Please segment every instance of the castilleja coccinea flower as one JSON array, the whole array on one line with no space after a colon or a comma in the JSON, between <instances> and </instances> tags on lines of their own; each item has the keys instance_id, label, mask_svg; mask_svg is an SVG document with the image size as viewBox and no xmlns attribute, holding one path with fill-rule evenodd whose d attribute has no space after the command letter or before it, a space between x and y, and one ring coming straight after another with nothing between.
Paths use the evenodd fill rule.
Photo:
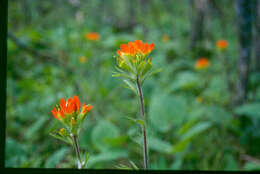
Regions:
<instances>
[{"instance_id":1,"label":"castilleja coccinea flower","mask_svg":"<svg viewBox=\"0 0 260 174\"><path fill-rule=\"evenodd\" d=\"M228 42L225 40L218 40L216 44L217 48L221 50L226 49L228 45Z\"/></svg>"},{"instance_id":2,"label":"castilleja coccinea flower","mask_svg":"<svg viewBox=\"0 0 260 174\"><path fill-rule=\"evenodd\" d=\"M86 33L85 36L85 37L87 40L98 41L100 38L99 34L96 32L88 32L90 33Z\"/></svg>"},{"instance_id":3,"label":"castilleja coccinea flower","mask_svg":"<svg viewBox=\"0 0 260 174\"><path fill-rule=\"evenodd\" d=\"M150 70L152 66L152 60L149 56L149 55L153 50L155 46L154 43L144 43L140 40L136 40L133 42L129 42L126 44L121 44L120 48L117 52L118 56L116 57L119 68L117 68L118 72L115 72L112 76L117 77L121 76L128 79L132 81L134 81L138 78L141 83L143 82L145 78L149 77L152 73L156 73L155 72L151 72Z\"/></svg>"},{"instance_id":4,"label":"castilleja coccinea flower","mask_svg":"<svg viewBox=\"0 0 260 174\"><path fill-rule=\"evenodd\" d=\"M75 114L80 114L80 113L85 115L86 114L91 110L93 106L91 105L87 105L83 104L82 106L81 113L80 111L81 103L78 97L79 96L74 96L72 99L70 98L66 101L63 97L60 101L60 105L56 108L54 107L52 111L51 111L55 118L57 118L59 120L65 118L67 116L71 116Z\"/></svg>"},{"instance_id":5,"label":"castilleja coccinea flower","mask_svg":"<svg viewBox=\"0 0 260 174\"><path fill-rule=\"evenodd\" d=\"M71 134L76 135L80 132L80 126L84 119L87 113L91 110L93 106L91 105L87 105L84 103L81 107L81 103L78 97L79 96L75 96L71 99L70 97L67 101L63 98L61 98L60 103L60 104L53 108L52 113L55 118L62 122L65 127Z\"/></svg>"},{"instance_id":6,"label":"castilleja coccinea flower","mask_svg":"<svg viewBox=\"0 0 260 174\"><path fill-rule=\"evenodd\" d=\"M195 65L195 68L198 69L202 69L207 68L210 64L207 58L203 57L199 59L198 59Z\"/></svg>"},{"instance_id":7,"label":"castilleja coccinea flower","mask_svg":"<svg viewBox=\"0 0 260 174\"><path fill-rule=\"evenodd\" d=\"M133 56L139 54L146 55L148 54L154 49L155 45L153 43L149 44L148 43L144 43L140 40L137 40L133 42L128 42L128 44L122 44L120 47L121 50L118 50L117 52L119 56L125 55L129 55Z\"/></svg>"},{"instance_id":8,"label":"castilleja coccinea flower","mask_svg":"<svg viewBox=\"0 0 260 174\"><path fill-rule=\"evenodd\" d=\"M118 60L119 67L125 69L132 69L133 71L138 70L135 68L138 68L138 65L147 63L151 64L152 59L150 58L148 58L148 54L153 50L155 46L153 43L149 44L148 43L144 43L140 40L137 40L133 42L128 42L128 44L121 44L120 49L121 50L117 50L117 53L119 56L117 60Z\"/></svg>"},{"instance_id":9,"label":"castilleja coccinea flower","mask_svg":"<svg viewBox=\"0 0 260 174\"><path fill-rule=\"evenodd\" d=\"M66 101L63 97L62 99L61 97L60 104L53 108L52 112L53 116L59 120L63 125L63 127L59 129L60 130L49 134L56 138L72 145L74 145L75 149L78 159L77 164L79 169L81 169L86 163L86 158L83 162L81 159L78 142L77 140L80 132L82 123L87 113L91 110L93 106L91 105L87 105L83 104L82 107L78 96L73 96L73 98L68 98Z\"/></svg>"}]
</instances>

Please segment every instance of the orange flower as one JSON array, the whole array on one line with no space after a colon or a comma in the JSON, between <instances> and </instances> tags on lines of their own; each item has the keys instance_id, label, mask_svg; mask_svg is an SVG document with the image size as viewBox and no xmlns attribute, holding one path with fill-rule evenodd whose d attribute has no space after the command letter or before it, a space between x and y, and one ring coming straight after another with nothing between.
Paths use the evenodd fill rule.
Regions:
<instances>
[{"instance_id":1,"label":"orange flower","mask_svg":"<svg viewBox=\"0 0 260 174\"><path fill-rule=\"evenodd\" d=\"M199 96L196 98L197 102L202 103L203 100L202 97Z\"/></svg>"},{"instance_id":2,"label":"orange flower","mask_svg":"<svg viewBox=\"0 0 260 174\"><path fill-rule=\"evenodd\" d=\"M143 43L141 40L137 40L133 42L128 42L128 44L121 44L120 49L122 50L117 50L117 54L120 56L125 55L129 55L133 56L137 54L147 55L148 54L153 50L155 46L154 43L149 44L147 43Z\"/></svg>"},{"instance_id":3,"label":"orange flower","mask_svg":"<svg viewBox=\"0 0 260 174\"><path fill-rule=\"evenodd\" d=\"M216 44L217 48L220 49L226 49L228 45L228 42L225 40L218 40Z\"/></svg>"},{"instance_id":4,"label":"orange flower","mask_svg":"<svg viewBox=\"0 0 260 174\"><path fill-rule=\"evenodd\" d=\"M52 111L51 111L54 117L58 119L65 118L66 115L78 114L80 113L81 103L78 97L79 96L75 96L71 99L70 97L67 101L63 98L61 98L59 107L58 105L56 110L55 106ZM82 114L85 114L92 109L93 106L91 105L87 105L83 104L81 111Z\"/></svg>"},{"instance_id":5,"label":"orange flower","mask_svg":"<svg viewBox=\"0 0 260 174\"><path fill-rule=\"evenodd\" d=\"M98 41L100 38L99 34L96 32L90 32L85 34L85 38L88 40Z\"/></svg>"},{"instance_id":6,"label":"orange flower","mask_svg":"<svg viewBox=\"0 0 260 174\"><path fill-rule=\"evenodd\" d=\"M79 56L79 62L83 64L86 62L86 57L85 56L81 56L80 58Z\"/></svg>"},{"instance_id":7,"label":"orange flower","mask_svg":"<svg viewBox=\"0 0 260 174\"><path fill-rule=\"evenodd\" d=\"M170 37L166 34L165 33L162 37L162 41L165 43L169 41L170 39Z\"/></svg>"},{"instance_id":8,"label":"orange flower","mask_svg":"<svg viewBox=\"0 0 260 174\"><path fill-rule=\"evenodd\" d=\"M202 69L207 68L210 64L207 58L203 57L199 59L198 59L195 65L195 68L198 69Z\"/></svg>"}]
</instances>

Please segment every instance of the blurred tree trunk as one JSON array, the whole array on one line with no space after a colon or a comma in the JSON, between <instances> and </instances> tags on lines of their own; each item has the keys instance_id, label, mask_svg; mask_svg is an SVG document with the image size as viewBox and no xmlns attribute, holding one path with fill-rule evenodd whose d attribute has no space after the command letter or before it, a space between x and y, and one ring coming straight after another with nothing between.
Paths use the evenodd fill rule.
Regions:
<instances>
[{"instance_id":1,"label":"blurred tree trunk","mask_svg":"<svg viewBox=\"0 0 260 174\"><path fill-rule=\"evenodd\" d=\"M200 42L202 40L204 32L205 18L206 13L207 9L207 0L197 0L195 1L189 0L191 11L194 11L195 13L196 14L190 13L191 27L191 32L190 39L191 37L190 48L192 49L196 48L199 41Z\"/></svg>"},{"instance_id":2,"label":"blurred tree trunk","mask_svg":"<svg viewBox=\"0 0 260 174\"><path fill-rule=\"evenodd\" d=\"M130 24L129 26L131 29L131 31L136 24L136 13L135 9L137 8L135 8L137 3L135 2L137 1L131 0L128 1L129 5L129 20Z\"/></svg>"},{"instance_id":3,"label":"blurred tree trunk","mask_svg":"<svg viewBox=\"0 0 260 174\"><path fill-rule=\"evenodd\" d=\"M252 41L252 34L253 12L252 14L253 8L253 1L245 0L236 0L235 2L236 18L237 16L238 32L239 51L238 68L238 79L239 77L237 84L237 94L235 102L239 105L245 102L247 94L248 87L249 71L249 65L251 53Z\"/></svg>"},{"instance_id":4,"label":"blurred tree trunk","mask_svg":"<svg viewBox=\"0 0 260 174\"><path fill-rule=\"evenodd\" d=\"M31 7L31 2L28 1L30 0L24 0L22 4L21 2L23 10L24 20L25 24L30 24L31 22L32 16L31 12L31 8L30 5Z\"/></svg>"},{"instance_id":5,"label":"blurred tree trunk","mask_svg":"<svg viewBox=\"0 0 260 174\"><path fill-rule=\"evenodd\" d=\"M254 58L254 67L255 71L260 71L260 2L259 0L255 0L255 38L254 36L255 40L254 41L255 45L254 49L255 53Z\"/></svg>"}]
</instances>

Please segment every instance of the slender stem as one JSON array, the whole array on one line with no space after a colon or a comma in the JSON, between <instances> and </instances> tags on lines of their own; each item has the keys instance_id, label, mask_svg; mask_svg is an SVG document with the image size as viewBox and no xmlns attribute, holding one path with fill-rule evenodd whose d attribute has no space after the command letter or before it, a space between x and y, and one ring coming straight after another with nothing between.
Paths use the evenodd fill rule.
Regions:
<instances>
[{"instance_id":1,"label":"slender stem","mask_svg":"<svg viewBox=\"0 0 260 174\"><path fill-rule=\"evenodd\" d=\"M142 117L145 124L145 125L143 127L142 126L143 134L143 150L144 164L144 168L147 169L148 169L148 150L147 143L146 130L146 126L145 126L146 125L145 114L144 105L144 101L142 89L139 81L139 77L137 77L137 86L139 93L140 100L141 106Z\"/></svg>"},{"instance_id":2,"label":"slender stem","mask_svg":"<svg viewBox=\"0 0 260 174\"><path fill-rule=\"evenodd\" d=\"M78 144L77 140L77 136L73 135L72 136L73 142L75 147L76 153L78 160L78 169L81 169L82 167L81 158Z\"/></svg>"}]
</instances>

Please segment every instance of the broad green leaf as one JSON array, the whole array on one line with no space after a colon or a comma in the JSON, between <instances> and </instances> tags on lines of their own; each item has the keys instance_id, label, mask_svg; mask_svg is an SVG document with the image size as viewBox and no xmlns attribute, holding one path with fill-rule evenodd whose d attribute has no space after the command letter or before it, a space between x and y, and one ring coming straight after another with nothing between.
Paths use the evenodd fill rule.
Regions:
<instances>
[{"instance_id":1,"label":"broad green leaf","mask_svg":"<svg viewBox=\"0 0 260 174\"><path fill-rule=\"evenodd\" d=\"M258 102L254 103L248 103L243 105L236 108L235 109L235 113L239 115L246 115L252 118L260 118L260 103Z\"/></svg>"},{"instance_id":2,"label":"broad green leaf","mask_svg":"<svg viewBox=\"0 0 260 174\"><path fill-rule=\"evenodd\" d=\"M45 166L43 167L50 168L55 168L57 164L60 164L58 163L66 158L66 155L69 150L68 148L64 147L60 149L54 153L49 156L45 163Z\"/></svg>"},{"instance_id":3,"label":"broad green leaf","mask_svg":"<svg viewBox=\"0 0 260 174\"><path fill-rule=\"evenodd\" d=\"M260 164L255 162L247 162L244 166L244 170L253 171L257 170L258 172L260 169Z\"/></svg>"},{"instance_id":4,"label":"broad green leaf","mask_svg":"<svg viewBox=\"0 0 260 174\"><path fill-rule=\"evenodd\" d=\"M174 80L171 86L171 90L176 91L174 90L185 89L190 89L198 87L200 84L201 83L199 78L196 74L196 73L191 72L187 71L186 72L182 72L177 75L176 80Z\"/></svg>"},{"instance_id":5,"label":"broad green leaf","mask_svg":"<svg viewBox=\"0 0 260 174\"><path fill-rule=\"evenodd\" d=\"M127 151L123 150L109 150L111 151L103 152L102 152L96 155L91 155L91 157L88 161L88 162L86 166L89 168L94 167L94 165L101 162L104 163L108 162L108 163L112 161L112 160L116 160L120 158L127 158L128 156L128 155Z\"/></svg>"},{"instance_id":6,"label":"broad green leaf","mask_svg":"<svg viewBox=\"0 0 260 174\"><path fill-rule=\"evenodd\" d=\"M172 146L169 142L165 141L155 137L151 137L149 138L148 139L148 145L150 149L151 147L151 149L156 151L159 152L163 153L168 154L171 152Z\"/></svg>"},{"instance_id":7,"label":"broad green leaf","mask_svg":"<svg viewBox=\"0 0 260 174\"><path fill-rule=\"evenodd\" d=\"M188 144L191 140L191 138L187 138L187 139L182 140L173 145L171 151L172 154L179 152L180 152L184 151Z\"/></svg>"},{"instance_id":8,"label":"broad green leaf","mask_svg":"<svg viewBox=\"0 0 260 174\"><path fill-rule=\"evenodd\" d=\"M112 146L108 143L106 142L110 139L111 139L115 138L119 136L119 129L114 125L110 122L103 120L101 120L93 130L92 135L91 133L92 143L100 150L106 150L110 148Z\"/></svg>"},{"instance_id":9,"label":"broad green leaf","mask_svg":"<svg viewBox=\"0 0 260 174\"><path fill-rule=\"evenodd\" d=\"M13 139L9 138L7 138L5 144L6 142L5 148L6 146L5 153L5 166L8 167L20 167L25 163L28 161L28 156L26 151L28 147L27 147L23 144L20 143Z\"/></svg>"},{"instance_id":10,"label":"broad green leaf","mask_svg":"<svg viewBox=\"0 0 260 174\"><path fill-rule=\"evenodd\" d=\"M206 122L201 122L197 124L190 129L183 135L181 136L181 140L189 139L192 138L197 135L201 133L207 129L212 125L210 124L212 123L208 122L204 121Z\"/></svg>"},{"instance_id":11,"label":"broad green leaf","mask_svg":"<svg viewBox=\"0 0 260 174\"><path fill-rule=\"evenodd\" d=\"M39 119L33 124L31 125L33 126L28 127L27 131L26 131L24 136L25 136L26 139L29 139L33 137L37 137L33 135L37 135L41 128L47 120L49 118L45 117L39 117Z\"/></svg>"},{"instance_id":12,"label":"broad green leaf","mask_svg":"<svg viewBox=\"0 0 260 174\"><path fill-rule=\"evenodd\" d=\"M149 149L151 149L158 152L167 154L171 153L172 147L172 145L168 142L160 139L156 137L148 137L147 140ZM143 138L144 137L140 136L136 138L135 137L135 141L140 145L143 146Z\"/></svg>"},{"instance_id":13,"label":"broad green leaf","mask_svg":"<svg viewBox=\"0 0 260 174\"><path fill-rule=\"evenodd\" d=\"M187 104L185 98L182 96L173 96L169 94L165 93L161 93L159 94L154 94L152 97L151 102L149 108L149 113L148 117L155 128L161 132L167 132L172 126L176 126L183 122L184 119L187 114Z\"/></svg>"}]
</instances>

